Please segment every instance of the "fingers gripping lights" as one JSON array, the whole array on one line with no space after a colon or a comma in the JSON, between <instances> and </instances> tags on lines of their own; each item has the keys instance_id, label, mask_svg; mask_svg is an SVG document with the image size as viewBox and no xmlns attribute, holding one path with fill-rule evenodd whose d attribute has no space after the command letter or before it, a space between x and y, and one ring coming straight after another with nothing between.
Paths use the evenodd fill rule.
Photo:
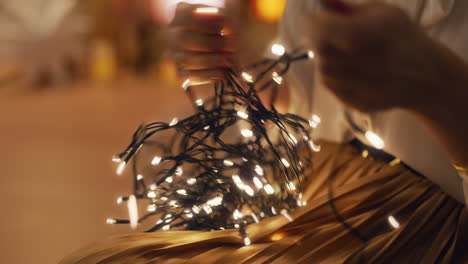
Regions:
<instances>
[{"instance_id":1,"label":"fingers gripping lights","mask_svg":"<svg viewBox=\"0 0 468 264\"><path fill-rule=\"evenodd\" d=\"M259 73L257 77L245 72L236 72L230 69L225 80L216 82L213 86L215 97L199 99L191 95L190 80L186 80L182 85L196 106L194 115L184 118L174 118L168 122L155 122L142 126L135 132L130 146L113 159L119 163L117 171L120 175L129 164L134 175L134 189L130 196L119 199L119 203L127 203L129 216L129 220L109 219L113 224L128 223L134 228L145 219L157 218L151 221L156 224L147 231L180 229L197 230L228 229L238 228L246 246L251 242L245 231L245 226L279 214L292 221L291 210L305 204L301 195L301 181L305 170L311 168L311 156L318 146L313 150L310 146L310 135L320 121L317 116L310 121L294 114L282 114L263 105L256 91L257 82L268 83L267 88L278 88L290 64L297 60L308 59L308 54L286 54L281 46L275 46L274 51L281 57L277 60L266 60L249 68L249 72ZM137 201L144 204L146 214L138 218ZM201 9L196 12L204 14L215 14L215 9ZM278 71L269 74L272 65L277 66ZM237 125L238 121L248 125L240 129ZM229 128L237 132L228 137ZM170 137L157 137L163 132ZM269 78L268 82L263 82L263 78Z\"/></svg>"}]
</instances>

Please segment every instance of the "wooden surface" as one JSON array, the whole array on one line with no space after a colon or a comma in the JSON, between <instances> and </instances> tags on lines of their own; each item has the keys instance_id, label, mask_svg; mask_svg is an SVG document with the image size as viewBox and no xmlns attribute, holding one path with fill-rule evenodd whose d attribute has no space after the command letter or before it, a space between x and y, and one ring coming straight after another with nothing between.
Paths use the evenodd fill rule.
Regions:
<instances>
[{"instance_id":1,"label":"wooden surface","mask_svg":"<svg viewBox=\"0 0 468 264\"><path fill-rule=\"evenodd\" d=\"M0 225L0 263L26 263L45 264L56 263L65 255L89 243L112 234L130 232L129 226L112 226L104 224L107 217L127 215L125 205L115 205L116 196L129 193L131 188L129 175L118 176L114 174L116 164L111 162L112 155L122 150L129 141L134 129L143 121L165 120L170 121L175 114L189 111L189 104L180 88L174 89L159 86L155 83L140 83L128 81L115 83L106 87L89 84L82 84L72 89L35 93L22 96L0 97L0 169L0 191L2 199L2 205Z\"/></svg>"}]
</instances>

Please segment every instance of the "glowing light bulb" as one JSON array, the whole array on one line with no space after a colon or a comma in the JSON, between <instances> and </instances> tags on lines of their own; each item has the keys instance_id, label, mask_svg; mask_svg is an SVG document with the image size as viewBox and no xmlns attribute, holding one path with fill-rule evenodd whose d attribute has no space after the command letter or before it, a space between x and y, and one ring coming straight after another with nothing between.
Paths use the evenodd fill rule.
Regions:
<instances>
[{"instance_id":1,"label":"glowing light bulb","mask_svg":"<svg viewBox=\"0 0 468 264\"><path fill-rule=\"evenodd\" d=\"M245 237L244 240L244 244L245 246L249 246L251 244L251 240L247 237Z\"/></svg>"},{"instance_id":2,"label":"glowing light bulb","mask_svg":"<svg viewBox=\"0 0 468 264\"><path fill-rule=\"evenodd\" d=\"M202 206L204 211L208 214L211 214L213 212L211 206L207 205L204 205Z\"/></svg>"},{"instance_id":3,"label":"glowing light bulb","mask_svg":"<svg viewBox=\"0 0 468 264\"><path fill-rule=\"evenodd\" d=\"M176 177L177 176L181 176L183 174L183 170L181 166L177 167L177 168L175 172Z\"/></svg>"},{"instance_id":4,"label":"glowing light bulb","mask_svg":"<svg viewBox=\"0 0 468 264\"><path fill-rule=\"evenodd\" d=\"M157 189L157 185L153 183L153 184L150 185L150 190L156 190Z\"/></svg>"},{"instance_id":5,"label":"glowing light bulb","mask_svg":"<svg viewBox=\"0 0 468 264\"><path fill-rule=\"evenodd\" d=\"M195 102L197 106L202 106L204 104L204 100L202 99L197 99Z\"/></svg>"},{"instance_id":6,"label":"glowing light bulb","mask_svg":"<svg viewBox=\"0 0 468 264\"><path fill-rule=\"evenodd\" d=\"M169 200L168 199L167 197L161 197L160 200L165 201Z\"/></svg>"},{"instance_id":7,"label":"glowing light bulb","mask_svg":"<svg viewBox=\"0 0 468 264\"><path fill-rule=\"evenodd\" d=\"M184 189L180 189L176 191L178 194L186 196L187 195L187 191Z\"/></svg>"},{"instance_id":8,"label":"glowing light bulb","mask_svg":"<svg viewBox=\"0 0 468 264\"><path fill-rule=\"evenodd\" d=\"M283 77L278 74L279 73L273 72L272 75L274 81L279 85L281 85L283 81Z\"/></svg>"},{"instance_id":9,"label":"glowing light bulb","mask_svg":"<svg viewBox=\"0 0 468 264\"><path fill-rule=\"evenodd\" d=\"M128 210L130 223L130 227L133 229L135 229L137 227L138 223L138 213L137 200L135 196L133 194L129 196L129 199L127 203Z\"/></svg>"},{"instance_id":10,"label":"glowing light bulb","mask_svg":"<svg viewBox=\"0 0 468 264\"><path fill-rule=\"evenodd\" d=\"M178 122L179 121L177 117L173 118L169 124L169 126L175 126Z\"/></svg>"},{"instance_id":11,"label":"glowing light bulb","mask_svg":"<svg viewBox=\"0 0 468 264\"><path fill-rule=\"evenodd\" d=\"M370 143L376 148L379 149L383 149L385 145L383 140L375 133L374 132L369 130L365 134L365 136Z\"/></svg>"},{"instance_id":12,"label":"glowing light bulb","mask_svg":"<svg viewBox=\"0 0 468 264\"><path fill-rule=\"evenodd\" d=\"M281 161L286 168L289 168L291 166L289 162L284 158L281 158Z\"/></svg>"},{"instance_id":13,"label":"glowing light bulb","mask_svg":"<svg viewBox=\"0 0 468 264\"><path fill-rule=\"evenodd\" d=\"M263 188L263 184L259 178L258 177L254 177L253 180L253 181L255 185L258 189L262 189Z\"/></svg>"},{"instance_id":14,"label":"glowing light bulb","mask_svg":"<svg viewBox=\"0 0 468 264\"><path fill-rule=\"evenodd\" d=\"M193 218L193 214L191 213L186 213L186 216L189 218Z\"/></svg>"},{"instance_id":15,"label":"glowing light bulb","mask_svg":"<svg viewBox=\"0 0 468 264\"><path fill-rule=\"evenodd\" d=\"M198 181L194 178L191 178L187 180L187 184L192 185L196 183Z\"/></svg>"},{"instance_id":16,"label":"glowing light bulb","mask_svg":"<svg viewBox=\"0 0 468 264\"><path fill-rule=\"evenodd\" d=\"M170 200L168 204L171 206L176 207L178 206L176 205L178 205L176 200L171 200L171 202Z\"/></svg>"},{"instance_id":17,"label":"glowing light bulb","mask_svg":"<svg viewBox=\"0 0 468 264\"><path fill-rule=\"evenodd\" d=\"M274 193L274 189L270 184L266 184L264 187L265 192L268 194L272 194Z\"/></svg>"},{"instance_id":18,"label":"glowing light bulb","mask_svg":"<svg viewBox=\"0 0 468 264\"><path fill-rule=\"evenodd\" d=\"M211 14L209 15L217 14L219 13L219 9L216 7L201 7L197 8L193 11L197 14Z\"/></svg>"},{"instance_id":19,"label":"glowing light bulb","mask_svg":"<svg viewBox=\"0 0 468 264\"><path fill-rule=\"evenodd\" d=\"M291 191L295 191L296 189L296 187L293 182L289 182L288 181L287 186Z\"/></svg>"},{"instance_id":20,"label":"glowing light bulb","mask_svg":"<svg viewBox=\"0 0 468 264\"><path fill-rule=\"evenodd\" d=\"M207 204L211 206L218 206L222 204L223 199L224 198L219 196L217 197L216 197L207 201Z\"/></svg>"},{"instance_id":21,"label":"glowing light bulb","mask_svg":"<svg viewBox=\"0 0 468 264\"><path fill-rule=\"evenodd\" d=\"M170 225L168 224L169 225L164 225L162 228L162 230L166 231L170 229Z\"/></svg>"},{"instance_id":22,"label":"glowing light bulb","mask_svg":"<svg viewBox=\"0 0 468 264\"><path fill-rule=\"evenodd\" d=\"M223 163L224 165L229 167L234 165L234 163L232 161L228 160L224 160Z\"/></svg>"},{"instance_id":23,"label":"glowing light bulb","mask_svg":"<svg viewBox=\"0 0 468 264\"><path fill-rule=\"evenodd\" d=\"M282 233L276 233L272 235L271 238L272 241L278 241L284 238L284 234Z\"/></svg>"},{"instance_id":24,"label":"glowing light bulb","mask_svg":"<svg viewBox=\"0 0 468 264\"><path fill-rule=\"evenodd\" d=\"M162 157L158 156L156 156L152 159L151 164L154 166L159 165L162 159Z\"/></svg>"},{"instance_id":25,"label":"glowing light bulb","mask_svg":"<svg viewBox=\"0 0 468 264\"><path fill-rule=\"evenodd\" d=\"M254 191L250 186L246 185L245 184L244 190L245 188L245 192L250 196L253 196L254 195Z\"/></svg>"},{"instance_id":26,"label":"glowing light bulb","mask_svg":"<svg viewBox=\"0 0 468 264\"><path fill-rule=\"evenodd\" d=\"M147 197L150 198L156 198L156 192L152 191L151 191L147 193Z\"/></svg>"},{"instance_id":27,"label":"glowing light bulb","mask_svg":"<svg viewBox=\"0 0 468 264\"><path fill-rule=\"evenodd\" d=\"M317 128L321 121L321 118L317 115L313 114L315 115L312 115L311 120L309 120L309 125L313 128Z\"/></svg>"},{"instance_id":28,"label":"glowing light bulb","mask_svg":"<svg viewBox=\"0 0 468 264\"><path fill-rule=\"evenodd\" d=\"M190 79L186 79L182 84L182 87L185 91L186 90L190 87L191 83L191 80Z\"/></svg>"},{"instance_id":29,"label":"glowing light bulb","mask_svg":"<svg viewBox=\"0 0 468 264\"><path fill-rule=\"evenodd\" d=\"M150 204L149 206L148 204L147 211L150 212L155 212L157 208L158 207L154 204Z\"/></svg>"},{"instance_id":30,"label":"glowing light bulb","mask_svg":"<svg viewBox=\"0 0 468 264\"><path fill-rule=\"evenodd\" d=\"M117 200L117 204L121 204L123 201L123 197L118 197Z\"/></svg>"},{"instance_id":31,"label":"glowing light bulb","mask_svg":"<svg viewBox=\"0 0 468 264\"><path fill-rule=\"evenodd\" d=\"M123 161L118 165L116 172L117 175L122 175L122 174L124 171L126 167L126 163L127 162Z\"/></svg>"},{"instance_id":32,"label":"glowing light bulb","mask_svg":"<svg viewBox=\"0 0 468 264\"><path fill-rule=\"evenodd\" d=\"M258 175L262 176L264 175L264 171L261 166L257 165L255 167L255 171Z\"/></svg>"},{"instance_id":33,"label":"glowing light bulb","mask_svg":"<svg viewBox=\"0 0 468 264\"><path fill-rule=\"evenodd\" d=\"M237 209L235 209L233 213L233 217L235 220L239 219L243 217L243 214Z\"/></svg>"},{"instance_id":34,"label":"glowing light bulb","mask_svg":"<svg viewBox=\"0 0 468 264\"><path fill-rule=\"evenodd\" d=\"M234 182L239 189L243 190L247 187L246 186L243 182L238 175L233 175L232 178Z\"/></svg>"},{"instance_id":35,"label":"glowing light bulb","mask_svg":"<svg viewBox=\"0 0 468 264\"><path fill-rule=\"evenodd\" d=\"M274 215L278 214L277 213L275 208L273 207L271 207L271 211L273 214Z\"/></svg>"},{"instance_id":36,"label":"glowing light bulb","mask_svg":"<svg viewBox=\"0 0 468 264\"><path fill-rule=\"evenodd\" d=\"M117 163L121 162L121 158L120 158L117 156L113 156L112 158L112 162Z\"/></svg>"},{"instance_id":37,"label":"glowing light bulb","mask_svg":"<svg viewBox=\"0 0 468 264\"><path fill-rule=\"evenodd\" d=\"M192 208L192 210L195 214L199 214L200 212L200 208L196 205L195 204Z\"/></svg>"},{"instance_id":38,"label":"glowing light bulb","mask_svg":"<svg viewBox=\"0 0 468 264\"><path fill-rule=\"evenodd\" d=\"M259 221L259 220L255 213L252 213L251 215L255 222L258 223Z\"/></svg>"},{"instance_id":39,"label":"glowing light bulb","mask_svg":"<svg viewBox=\"0 0 468 264\"><path fill-rule=\"evenodd\" d=\"M254 79L253 81L253 76L246 72L242 72L241 75L244 80L250 83L253 83Z\"/></svg>"},{"instance_id":40,"label":"glowing light bulb","mask_svg":"<svg viewBox=\"0 0 468 264\"><path fill-rule=\"evenodd\" d=\"M307 54L309 59L314 59L315 55L316 54L312 51L308 51L308 53Z\"/></svg>"},{"instance_id":41,"label":"glowing light bulb","mask_svg":"<svg viewBox=\"0 0 468 264\"><path fill-rule=\"evenodd\" d=\"M285 209L282 209L281 212L281 214L291 222L293 222L293 219Z\"/></svg>"},{"instance_id":42,"label":"glowing light bulb","mask_svg":"<svg viewBox=\"0 0 468 264\"><path fill-rule=\"evenodd\" d=\"M389 216L388 219L389 224L395 229L398 229L400 227L400 223L396 220L394 216Z\"/></svg>"},{"instance_id":43,"label":"glowing light bulb","mask_svg":"<svg viewBox=\"0 0 468 264\"><path fill-rule=\"evenodd\" d=\"M138 181L143 180L143 175L139 174L138 174L136 178L137 178Z\"/></svg>"},{"instance_id":44,"label":"glowing light bulb","mask_svg":"<svg viewBox=\"0 0 468 264\"><path fill-rule=\"evenodd\" d=\"M111 218L107 218L106 221L107 224L116 224L117 222L115 219Z\"/></svg>"},{"instance_id":45,"label":"glowing light bulb","mask_svg":"<svg viewBox=\"0 0 468 264\"><path fill-rule=\"evenodd\" d=\"M242 107L244 108L237 111L237 115L241 118L243 119L247 119L249 116L246 111L246 109L244 109L246 107Z\"/></svg>"},{"instance_id":46,"label":"glowing light bulb","mask_svg":"<svg viewBox=\"0 0 468 264\"><path fill-rule=\"evenodd\" d=\"M205 126L203 129L206 131L210 129L210 126Z\"/></svg>"},{"instance_id":47,"label":"glowing light bulb","mask_svg":"<svg viewBox=\"0 0 468 264\"><path fill-rule=\"evenodd\" d=\"M249 129L243 129L242 128L241 133L244 137L252 137L253 135L253 131Z\"/></svg>"},{"instance_id":48,"label":"glowing light bulb","mask_svg":"<svg viewBox=\"0 0 468 264\"><path fill-rule=\"evenodd\" d=\"M172 183L173 181L173 177L171 176L168 177L164 180L169 183Z\"/></svg>"},{"instance_id":49,"label":"glowing light bulb","mask_svg":"<svg viewBox=\"0 0 468 264\"><path fill-rule=\"evenodd\" d=\"M164 222L162 221L164 220L160 219L156 221L157 226L158 225Z\"/></svg>"},{"instance_id":50,"label":"glowing light bulb","mask_svg":"<svg viewBox=\"0 0 468 264\"><path fill-rule=\"evenodd\" d=\"M284 46L280 44L276 43L272 45L271 50L272 53L277 56L280 56L284 55L285 51L286 51Z\"/></svg>"}]
</instances>

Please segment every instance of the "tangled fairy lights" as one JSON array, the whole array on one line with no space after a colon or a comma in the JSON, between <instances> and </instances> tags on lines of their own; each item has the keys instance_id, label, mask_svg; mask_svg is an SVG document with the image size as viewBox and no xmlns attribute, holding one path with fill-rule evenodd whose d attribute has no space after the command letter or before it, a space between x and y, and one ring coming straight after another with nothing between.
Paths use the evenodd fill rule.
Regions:
<instances>
[{"instance_id":1,"label":"tangled fairy lights","mask_svg":"<svg viewBox=\"0 0 468 264\"><path fill-rule=\"evenodd\" d=\"M311 154L321 149L309 136L321 120L316 115L309 120L293 114L278 113L273 104L283 77L293 62L312 58L307 54L284 53L276 60L266 59L247 68L248 72L257 72L255 79L252 73L230 70L225 80L214 83L214 96L205 100L192 98L190 80L185 81L182 86L194 103L195 113L191 116L184 119L173 118L169 123L155 122L140 127L134 134L131 142L125 150L113 158L114 163L118 161L117 174L122 174L128 165L132 165L134 181L133 193L127 197L118 197L118 203L127 202L129 211L129 220L111 218L106 221L110 224L129 224L135 228L142 221L154 218L156 224L147 231L166 230L217 230L238 228L246 246L251 242L245 231L245 226L276 215L281 215L293 222L293 219L289 213L292 209L307 204L302 199L301 184L305 170L311 169ZM266 107L258 95L259 92L268 89L272 91L270 106ZM138 219L137 201L146 202L146 213ZM151 158L146 157L142 152L151 153ZM169 134L169 138L161 136Z\"/></svg>"}]
</instances>

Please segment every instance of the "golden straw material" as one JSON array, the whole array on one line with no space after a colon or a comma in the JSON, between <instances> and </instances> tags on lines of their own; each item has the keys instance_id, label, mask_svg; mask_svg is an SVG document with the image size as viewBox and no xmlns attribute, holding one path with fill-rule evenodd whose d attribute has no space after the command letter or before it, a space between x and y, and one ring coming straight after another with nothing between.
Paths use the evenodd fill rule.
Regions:
<instances>
[{"instance_id":1,"label":"golden straw material","mask_svg":"<svg viewBox=\"0 0 468 264\"><path fill-rule=\"evenodd\" d=\"M61 263L65 264L76 263L82 264L95 263L130 263L134 264L165 263L169 264L182 263L273 263L277 264L308 263L371 263L468 263L468 217L466 207L454 200L429 181L416 175L400 164L391 164L369 157L365 158L352 145L345 145L341 152L338 144L322 142L322 151L313 158L314 168L304 185L304 194L307 204L290 213L295 221L291 222L283 216L273 217L247 227L246 231L253 243L249 246L244 246L237 230L227 230L206 232L192 231L179 231L131 234L110 238L78 251L64 259ZM365 245L340 224L333 213L328 198L328 182L331 171L334 167L336 172L333 182L333 193L336 206L341 215L368 240ZM389 221L390 215L394 221Z\"/></svg>"}]
</instances>

